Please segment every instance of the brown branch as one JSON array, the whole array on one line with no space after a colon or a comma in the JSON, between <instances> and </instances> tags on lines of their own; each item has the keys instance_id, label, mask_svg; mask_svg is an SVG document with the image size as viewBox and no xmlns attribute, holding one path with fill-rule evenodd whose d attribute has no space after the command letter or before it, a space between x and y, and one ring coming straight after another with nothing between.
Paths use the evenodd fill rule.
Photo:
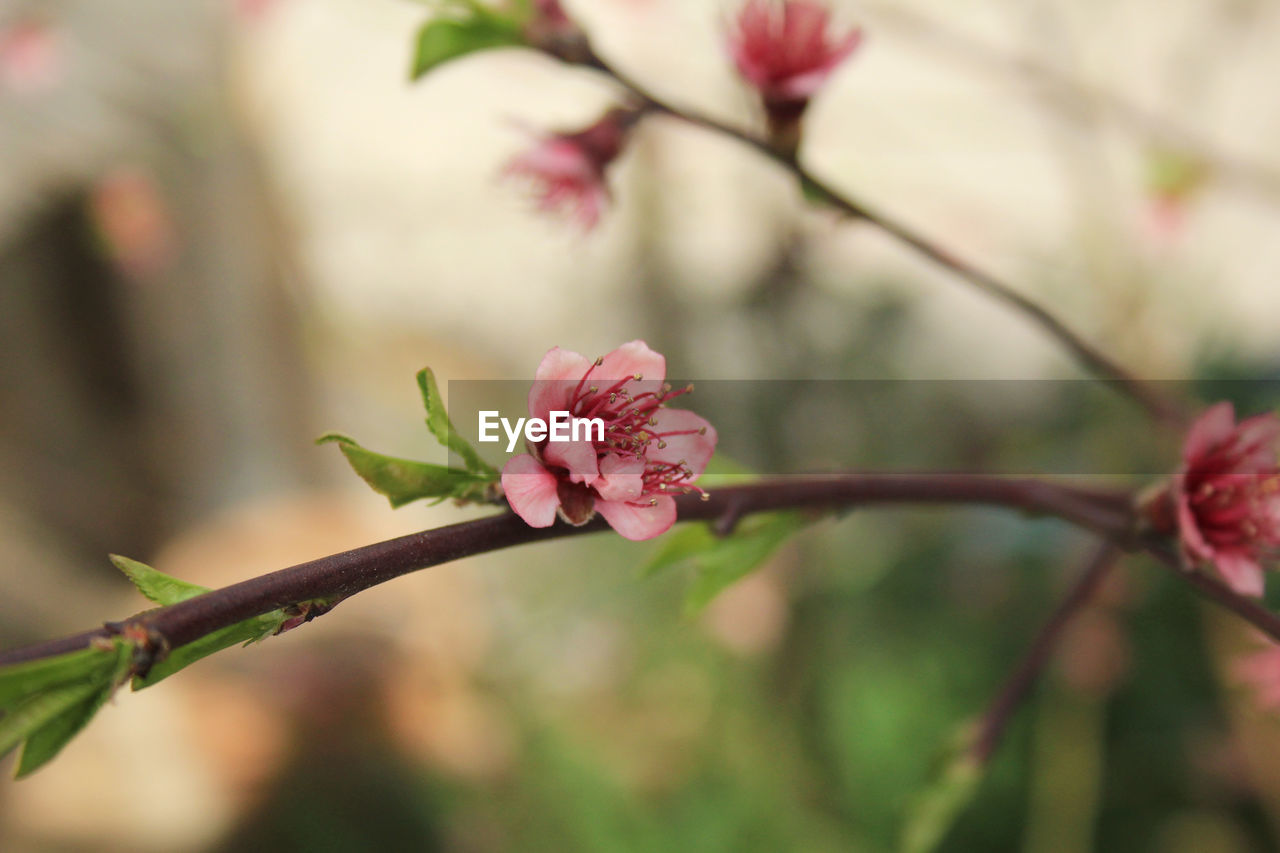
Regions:
<instances>
[{"instance_id":1,"label":"brown branch","mask_svg":"<svg viewBox=\"0 0 1280 853\"><path fill-rule=\"evenodd\" d=\"M307 601L345 597L404 574L466 557L514 546L606 530L601 518L577 528L560 522L549 528L531 528L514 514L506 513L420 532L318 559L225 587L182 602L135 615L122 623L46 642L0 652L0 665L29 661L84 648L94 640L133 626L143 629L162 648L177 648L219 629L269 611ZM1127 499L1120 493L1100 492L1038 480L959 474L842 474L836 475L792 477L716 489L706 501L689 494L678 499L679 521L709 521L783 509L824 509L884 504L971 504L1002 507L1064 520L1112 541L1129 541L1133 520Z\"/></svg>"},{"instance_id":2,"label":"brown branch","mask_svg":"<svg viewBox=\"0 0 1280 853\"><path fill-rule=\"evenodd\" d=\"M1085 369L1137 403L1154 419L1179 426L1185 425L1186 416L1180 404L1158 392L1150 383L1140 379L1087 341L1049 311L994 275L963 259L899 221L873 208L844 191L838 190L803 166L795 155L775 148L764 138L698 113L675 106L661 99L596 55L592 54L585 64L607 74L631 92L648 109L737 140L776 162L793 174L802 184L823 197L830 206L852 217L868 222L982 292L1025 316L1059 342Z\"/></svg>"},{"instance_id":3,"label":"brown branch","mask_svg":"<svg viewBox=\"0 0 1280 853\"><path fill-rule=\"evenodd\" d=\"M1119 557L1120 549L1106 541L1100 544L1091 555L1080 576L1041 628L982 716L969 754L980 764L985 764L995 751L1015 713L1032 689L1055 651L1066 626L1092 599L1104 578Z\"/></svg>"}]
</instances>

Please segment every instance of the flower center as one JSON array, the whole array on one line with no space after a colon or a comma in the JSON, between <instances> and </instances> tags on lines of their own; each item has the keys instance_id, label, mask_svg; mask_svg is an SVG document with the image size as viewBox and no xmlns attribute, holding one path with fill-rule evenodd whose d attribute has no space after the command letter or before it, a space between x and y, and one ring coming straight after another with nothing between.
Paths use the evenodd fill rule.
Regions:
<instances>
[{"instance_id":1,"label":"flower center","mask_svg":"<svg viewBox=\"0 0 1280 853\"><path fill-rule=\"evenodd\" d=\"M644 390L634 393L628 390L630 383L643 381L643 376L638 374L610 382L604 387L590 382L592 372L604 362L602 358L596 360L579 381L570 396L568 408L574 418L598 418L604 422L604 441L594 441L598 459L612 453L627 458L641 458L645 463L642 479L642 494L651 498L655 495L696 492L706 497L705 491L689 482L697 475L684 460L673 462L649 459L650 449L667 450L669 439L679 436L705 434L707 429L660 430L657 414L670 400L692 392L692 384L676 389L664 382L657 390Z\"/></svg>"}]
</instances>

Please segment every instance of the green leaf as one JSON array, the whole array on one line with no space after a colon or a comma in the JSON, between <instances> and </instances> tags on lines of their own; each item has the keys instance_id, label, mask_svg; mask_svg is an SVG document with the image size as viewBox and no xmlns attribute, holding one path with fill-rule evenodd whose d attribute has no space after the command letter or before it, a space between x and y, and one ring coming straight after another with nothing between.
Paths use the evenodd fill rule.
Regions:
<instances>
[{"instance_id":1,"label":"green leaf","mask_svg":"<svg viewBox=\"0 0 1280 853\"><path fill-rule=\"evenodd\" d=\"M443 500L447 498L476 501L485 501L490 499L494 477L483 476L467 471L379 454L363 448L351 438L331 432L318 439L317 443L336 442L356 473L377 492L387 497L394 509L419 499Z\"/></svg>"},{"instance_id":2,"label":"green leaf","mask_svg":"<svg viewBox=\"0 0 1280 853\"><path fill-rule=\"evenodd\" d=\"M792 535L808 523L806 516L797 512L784 512L749 517L741 522L729 536L719 537L706 525L693 526L695 532L679 531L669 539L644 569L648 575L687 561L692 561L696 569L696 577L686 596L685 611L692 615L706 607L720 592L756 568Z\"/></svg>"},{"instance_id":3,"label":"green leaf","mask_svg":"<svg viewBox=\"0 0 1280 853\"><path fill-rule=\"evenodd\" d=\"M717 538L708 524L689 524L679 528L661 539L662 545L641 571L641 577L651 577L666 569L686 562L696 556L712 549L717 544Z\"/></svg>"},{"instance_id":4,"label":"green leaf","mask_svg":"<svg viewBox=\"0 0 1280 853\"><path fill-rule=\"evenodd\" d=\"M174 604L207 593L208 588L194 584L166 575L143 563L117 555L110 555L111 562L130 579L142 594L150 600L162 606Z\"/></svg>"},{"instance_id":5,"label":"green leaf","mask_svg":"<svg viewBox=\"0 0 1280 853\"><path fill-rule=\"evenodd\" d=\"M189 643L174 649L162 660L155 663L145 676L135 676L132 685L133 690L140 690L154 685L200 659L237 644L246 644L259 641L274 634L287 617L282 610L276 610L220 629Z\"/></svg>"},{"instance_id":6,"label":"green leaf","mask_svg":"<svg viewBox=\"0 0 1280 853\"><path fill-rule=\"evenodd\" d=\"M108 648L90 648L43 660L0 668L0 683L5 691L0 704L0 756L22 743L26 743L16 774L22 777L47 762L84 726L127 676L132 661L133 645L119 638Z\"/></svg>"},{"instance_id":7,"label":"green leaf","mask_svg":"<svg viewBox=\"0 0 1280 853\"><path fill-rule=\"evenodd\" d=\"M0 719L0 755L7 753L43 726L95 694L101 689L101 685L93 682L77 682L63 685L45 690L27 699L5 713L4 717Z\"/></svg>"},{"instance_id":8,"label":"green leaf","mask_svg":"<svg viewBox=\"0 0 1280 853\"><path fill-rule=\"evenodd\" d=\"M0 710L8 710L24 699L56 686L93 679L104 667L104 651L94 648L88 648L53 657L0 667Z\"/></svg>"},{"instance_id":9,"label":"green leaf","mask_svg":"<svg viewBox=\"0 0 1280 853\"><path fill-rule=\"evenodd\" d=\"M86 696L30 734L24 744L16 772L16 778L25 777L54 758L68 742L80 732L110 698L119 685L127 678L132 658L133 648L129 643L119 642L116 646L114 666L109 673L106 683L100 685Z\"/></svg>"},{"instance_id":10,"label":"green leaf","mask_svg":"<svg viewBox=\"0 0 1280 853\"><path fill-rule=\"evenodd\" d=\"M477 51L524 44L524 38L519 21L502 16L477 3L450 3L455 15L451 17L437 17L430 20L419 30L410 78L418 79L446 62Z\"/></svg>"},{"instance_id":11,"label":"green leaf","mask_svg":"<svg viewBox=\"0 0 1280 853\"><path fill-rule=\"evenodd\" d=\"M454 428L448 416L437 386L433 372L429 368L425 368L416 375L427 415L426 422L429 430L438 441L462 459L467 470L488 480L496 480L499 476L498 471L484 461L475 450Z\"/></svg>"},{"instance_id":12,"label":"green leaf","mask_svg":"<svg viewBox=\"0 0 1280 853\"><path fill-rule=\"evenodd\" d=\"M975 796L982 780L984 767L971 754L968 749L959 749L942 767L941 771L918 796L908 812L902 835L900 849L904 853L929 853L936 849L958 817Z\"/></svg>"}]
</instances>

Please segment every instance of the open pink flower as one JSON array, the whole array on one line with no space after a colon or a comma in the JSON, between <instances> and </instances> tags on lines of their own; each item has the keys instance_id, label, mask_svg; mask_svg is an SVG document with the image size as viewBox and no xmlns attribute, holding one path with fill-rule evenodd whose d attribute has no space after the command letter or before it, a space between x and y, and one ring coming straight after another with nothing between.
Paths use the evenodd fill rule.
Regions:
<instances>
[{"instance_id":1,"label":"open pink flower","mask_svg":"<svg viewBox=\"0 0 1280 853\"><path fill-rule=\"evenodd\" d=\"M1211 563L1233 590L1243 595L1262 596L1264 586L1261 560L1275 553L1280 543L1280 470L1277 466L1276 443L1280 435L1280 418L1267 413L1236 423L1232 404L1226 401L1212 406L1193 423L1183 446L1183 466L1174 479L1172 494L1182 552L1188 563Z\"/></svg>"},{"instance_id":2,"label":"open pink flower","mask_svg":"<svg viewBox=\"0 0 1280 853\"><path fill-rule=\"evenodd\" d=\"M597 225L610 197L605 178L606 169L620 153L638 116L636 111L616 108L610 110L596 123L578 132L552 134L541 138L535 146L514 158L503 171L506 176L526 179L531 183L540 210L568 213L587 231Z\"/></svg>"},{"instance_id":3,"label":"open pink flower","mask_svg":"<svg viewBox=\"0 0 1280 853\"><path fill-rule=\"evenodd\" d=\"M597 433L576 441L541 441L528 447L529 453L510 458L502 474L502 486L512 509L534 528L553 525L557 515L573 525L585 524L598 511L619 534L634 541L652 538L668 530L676 519L675 495L703 491L693 484L713 454L718 435L708 422L692 412L666 408L667 402L691 389L672 390L665 382L665 358L637 339L592 362L578 353L553 347L540 363L528 399L529 416L547 421L553 411L564 411L576 418L600 418L604 423L603 439Z\"/></svg>"},{"instance_id":4,"label":"open pink flower","mask_svg":"<svg viewBox=\"0 0 1280 853\"><path fill-rule=\"evenodd\" d=\"M828 32L830 14L826 7L810 0L784 0L779 4L769 0L748 0L738 15L736 31L729 33L729 51L742 77L758 90L769 110L791 110L798 115L839 64L852 53L861 41L861 29L855 29L840 37L833 37Z\"/></svg>"}]
</instances>

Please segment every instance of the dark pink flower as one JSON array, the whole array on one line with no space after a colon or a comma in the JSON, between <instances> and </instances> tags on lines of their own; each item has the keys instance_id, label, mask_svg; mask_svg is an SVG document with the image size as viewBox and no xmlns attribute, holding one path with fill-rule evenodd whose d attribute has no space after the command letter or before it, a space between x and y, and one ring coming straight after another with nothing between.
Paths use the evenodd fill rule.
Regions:
<instances>
[{"instance_id":1,"label":"dark pink flower","mask_svg":"<svg viewBox=\"0 0 1280 853\"><path fill-rule=\"evenodd\" d=\"M1183 446L1183 467L1175 477L1172 495L1175 505L1178 534L1184 556L1189 564L1211 563L1233 590L1244 595L1261 596L1264 589L1261 560L1275 553L1280 543L1280 470L1277 466L1276 443L1280 435L1280 419L1273 414L1264 414L1236 423L1232 404L1224 402L1212 406L1193 423Z\"/></svg>"},{"instance_id":2,"label":"dark pink flower","mask_svg":"<svg viewBox=\"0 0 1280 853\"><path fill-rule=\"evenodd\" d=\"M861 29L855 29L838 38L828 34L830 15L826 6L810 0L748 0L737 17L737 29L729 35L730 52L740 74L760 92L766 105L771 111L790 109L798 114L840 63L852 53L861 41Z\"/></svg>"},{"instance_id":3,"label":"dark pink flower","mask_svg":"<svg viewBox=\"0 0 1280 853\"><path fill-rule=\"evenodd\" d=\"M505 175L526 179L533 187L533 193L541 210L567 213L585 229L590 230L597 225L610 197L606 182L606 170L622 150L638 115L635 110L611 109L596 123L578 132L550 134L540 139L537 144L512 160L503 171Z\"/></svg>"},{"instance_id":4,"label":"dark pink flower","mask_svg":"<svg viewBox=\"0 0 1280 853\"><path fill-rule=\"evenodd\" d=\"M619 534L634 541L652 538L666 531L676 521L675 495L702 490L693 485L714 451L718 435L708 422L692 412L667 408L666 403L691 389L673 390L665 382L665 358L637 339L592 362L578 353L553 347L540 363L528 399L529 416L547 421L553 411L566 411L576 418L600 418L604 423L603 440L598 434L582 441L541 441L528 447L529 453L511 458L503 470L502 485L511 508L533 527L553 525L557 515L573 525L585 524L598 511Z\"/></svg>"}]
</instances>

